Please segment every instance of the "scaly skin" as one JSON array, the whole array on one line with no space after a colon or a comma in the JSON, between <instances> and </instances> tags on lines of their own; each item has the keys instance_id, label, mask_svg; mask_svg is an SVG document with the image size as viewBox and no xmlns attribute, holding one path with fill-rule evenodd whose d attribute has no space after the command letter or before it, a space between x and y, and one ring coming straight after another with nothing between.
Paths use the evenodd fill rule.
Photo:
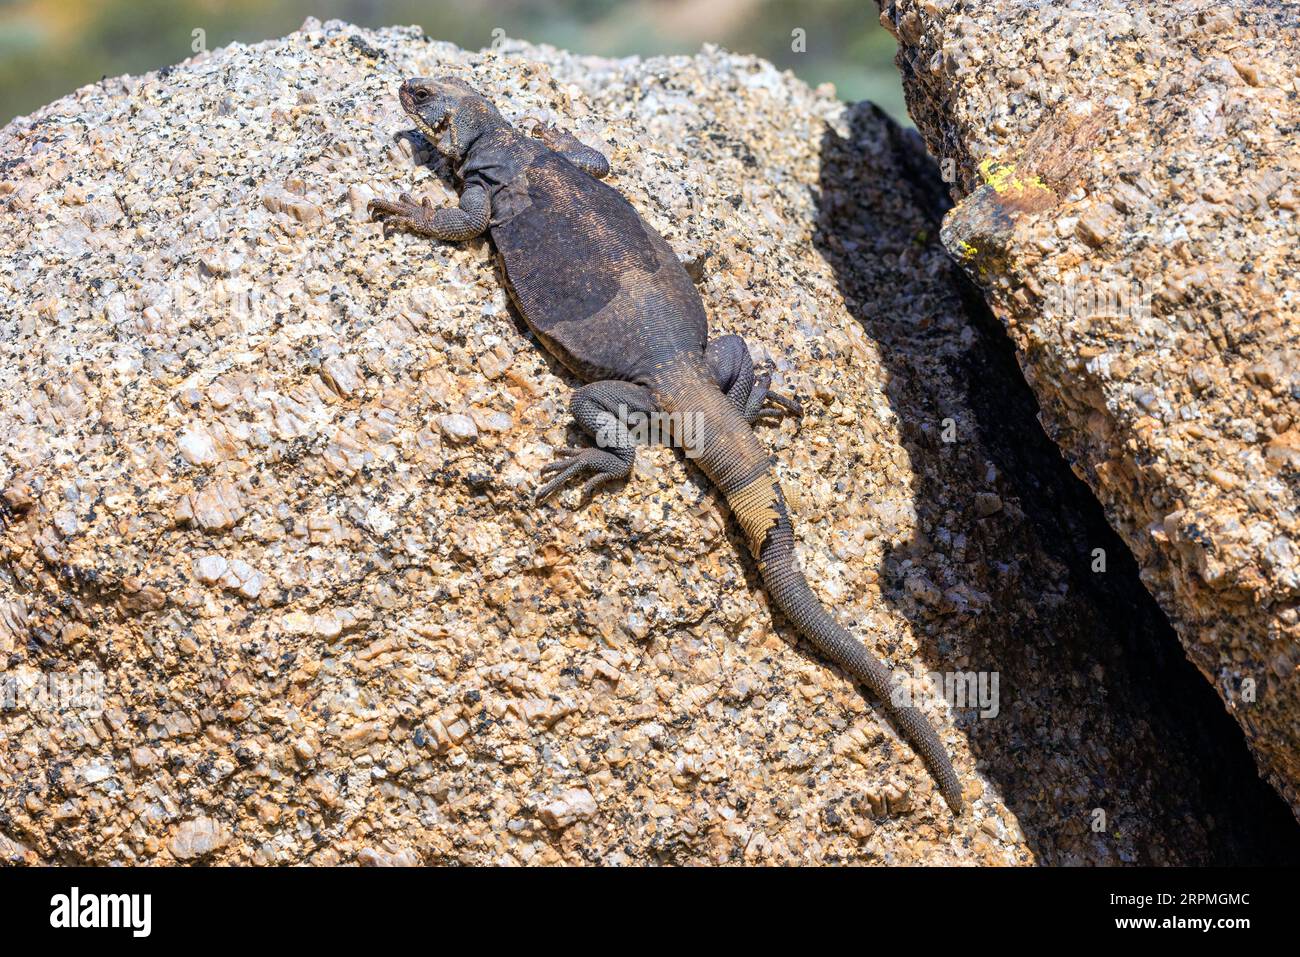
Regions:
<instances>
[{"instance_id":1,"label":"scaly skin","mask_svg":"<svg viewBox=\"0 0 1300 957\"><path fill-rule=\"evenodd\" d=\"M565 131L539 124L528 137L511 127L488 100L459 78L407 79L398 92L403 108L433 145L453 162L462 185L459 205L437 210L409 199L371 202L372 215L396 226L442 240L465 240L489 231L516 307L547 349L588 384L575 391L570 408L576 420L599 443L597 448L570 449L543 471L557 473L537 491L543 499L575 476L586 474L585 496L602 483L630 475L635 452L628 428L650 413L667 413L693 427L675 438L690 438L688 453L724 494L745 535L769 594L798 632L890 706L891 671L834 619L812 592L796 562L790 517L768 455L750 427L770 402L796 412L797 404L768 391L768 377L755 377L747 347L736 335L707 341L707 319L697 291L670 247L617 191L597 180L609 171L606 158ZM954 814L962 811L962 789L945 749L923 715L913 707L890 707L895 720L927 762Z\"/></svg>"}]
</instances>

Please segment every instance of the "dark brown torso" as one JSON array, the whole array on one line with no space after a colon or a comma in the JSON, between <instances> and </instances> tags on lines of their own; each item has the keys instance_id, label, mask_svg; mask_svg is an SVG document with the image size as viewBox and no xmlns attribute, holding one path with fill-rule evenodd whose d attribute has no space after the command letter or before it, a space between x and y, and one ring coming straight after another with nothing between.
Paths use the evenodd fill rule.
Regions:
<instances>
[{"instance_id":1,"label":"dark brown torso","mask_svg":"<svg viewBox=\"0 0 1300 957\"><path fill-rule=\"evenodd\" d=\"M534 145L507 181L491 184L493 213L490 230L513 299L525 320L552 353L585 381L614 379L655 386L659 372L683 352L702 353L707 335L707 321L699 295L671 248L618 191L596 180L550 150Z\"/></svg>"}]
</instances>

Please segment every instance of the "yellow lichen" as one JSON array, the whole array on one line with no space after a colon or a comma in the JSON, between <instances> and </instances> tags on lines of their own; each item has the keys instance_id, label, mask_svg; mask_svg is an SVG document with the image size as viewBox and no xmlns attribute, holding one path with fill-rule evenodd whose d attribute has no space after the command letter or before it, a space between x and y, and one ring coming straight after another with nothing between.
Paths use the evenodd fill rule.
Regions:
<instances>
[{"instance_id":1,"label":"yellow lichen","mask_svg":"<svg viewBox=\"0 0 1300 957\"><path fill-rule=\"evenodd\" d=\"M1013 163L1002 163L992 160L983 160L978 167L981 177L996 193L1019 192L1032 189L1050 192L1050 189L1037 174L1027 174L1022 176Z\"/></svg>"}]
</instances>

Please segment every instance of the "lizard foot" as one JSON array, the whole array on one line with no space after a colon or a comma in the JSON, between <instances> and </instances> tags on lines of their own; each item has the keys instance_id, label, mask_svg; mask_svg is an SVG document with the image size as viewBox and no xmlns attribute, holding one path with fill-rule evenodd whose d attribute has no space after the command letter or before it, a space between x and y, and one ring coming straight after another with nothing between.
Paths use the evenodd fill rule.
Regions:
<instances>
[{"instance_id":1,"label":"lizard foot","mask_svg":"<svg viewBox=\"0 0 1300 957\"><path fill-rule=\"evenodd\" d=\"M530 124L526 130L527 135L538 140L551 149L561 151L566 147L581 145L571 133L551 123L535 118L529 118Z\"/></svg>"},{"instance_id":2,"label":"lizard foot","mask_svg":"<svg viewBox=\"0 0 1300 957\"><path fill-rule=\"evenodd\" d=\"M570 131L535 118L529 118L526 131L529 136L540 141L547 148L563 156L580 169L597 179L604 178L610 171L608 160L599 150L585 144Z\"/></svg>"},{"instance_id":3,"label":"lizard foot","mask_svg":"<svg viewBox=\"0 0 1300 957\"><path fill-rule=\"evenodd\" d=\"M627 477L632 471L632 456L623 457L615 452L596 448L570 448L562 449L560 458L544 466L541 470L542 475L560 472L535 492L534 500L539 502L547 498L574 476L586 472L596 472L583 485L580 504L585 504L600 485L613 480Z\"/></svg>"},{"instance_id":4,"label":"lizard foot","mask_svg":"<svg viewBox=\"0 0 1300 957\"><path fill-rule=\"evenodd\" d=\"M758 397L757 408L751 413L755 419L762 418L777 420L789 415L799 418L803 416L803 406L795 399L769 390L771 378L770 374L764 373L756 377L749 404L752 405L756 396Z\"/></svg>"},{"instance_id":5,"label":"lizard foot","mask_svg":"<svg viewBox=\"0 0 1300 957\"><path fill-rule=\"evenodd\" d=\"M707 343L705 356L719 388L726 394L747 421L752 424L759 418L779 418L786 414L803 415L802 407L795 399L770 391L771 375L767 373L755 375L749 351L741 337L730 333Z\"/></svg>"},{"instance_id":6,"label":"lizard foot","mask_svg":"<svg viewBox=\"0 0 1300 957\"><path fill-rule=\"evenodd\" d=\"M396 229L419 231L433 210L431 202L427 196L417 203L409 193L401 193L397 201L375 199L370 201L367 208L372 220L381 220L384 224L384 233L386 238Z\"/></svg>"}]
</instances>

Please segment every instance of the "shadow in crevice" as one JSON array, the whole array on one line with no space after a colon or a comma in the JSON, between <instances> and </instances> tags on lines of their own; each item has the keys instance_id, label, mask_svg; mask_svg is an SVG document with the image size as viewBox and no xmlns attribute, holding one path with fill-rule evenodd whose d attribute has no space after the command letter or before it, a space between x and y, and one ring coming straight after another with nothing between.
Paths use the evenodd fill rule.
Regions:
<instances>
[{"instance_id":1,"label":"shadow in crevice","mask_svg":"<svg viewBox=\"0 0 1300 957\"><path fill-rule=\"evenodd\" d=\"M885 387L914 475L918 536L888 548L881 577L884 597L911 622L931 670L991 671L1000 675L1001 712L991 720L960 719L980 771L996 787L1041 863L1300 863L1300 828L1279 796L1258 775L1241 731L1185 655L1170 624L1143 586L1133 557L1106 521L1100 505L1039 426L1037 402L1017 366L1014 348L982 299L938 245L939 220L949 204L937 169L915 131L904 131L869 103L849 108L847 137L828 127L822 141L817 247L836 275L844 299L878 349L889 375ZM939 600L919 600L909 578L934 584ZM1092 572L1094 548L1106 554L1105 574ZM1098 808L1106 814L1107 828L1093 832ZM943 437L945 419L952 419L955 442Z\"/></svg>"}]
</instances>

